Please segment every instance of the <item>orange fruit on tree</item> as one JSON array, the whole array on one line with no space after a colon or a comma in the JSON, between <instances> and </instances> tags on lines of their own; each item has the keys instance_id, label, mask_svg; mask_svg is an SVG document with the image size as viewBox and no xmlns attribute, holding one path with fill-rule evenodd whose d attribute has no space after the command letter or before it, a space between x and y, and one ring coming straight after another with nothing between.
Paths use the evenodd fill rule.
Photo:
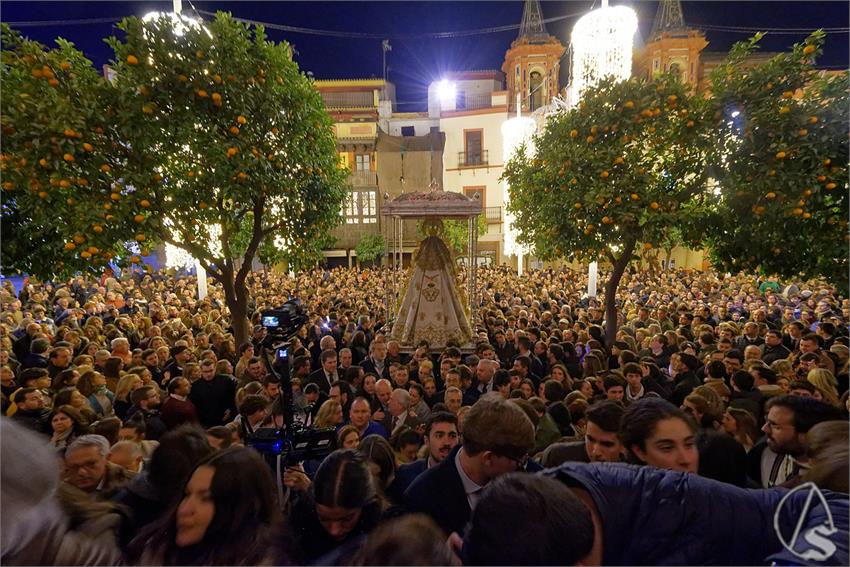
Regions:
<instances>
[{"instance_id":1,"label":"orange fruit on tree","mask_svg":"<svg viewBox=\"0 0 850 567\"><path fill-rule=\"evenodd\" d=\"M824 159L822 163L824 164L822 165L829 166L831 163L831 159L827 158L828 159Z\"/></svg>"},{"instance_id":2,"label":"orange fruit on tree","mask_svg":"<svg viewBox=\"0 0 850 567\"><path fill-rule=\"evenodd\" d=\"M127 64L132 65L137 65L139 61L137 57L136 56L131 54L127 56L126 60Z\"/></svg>"},{"instance_id":3,"label":"orange fruit on tree","mask_svg":"<svg viewBox=\"0 0 850 567\"><path fill-rule=\"evenodd\" d=\"M802 208L796 208L792 210L793 214L798 216L803 214L803 212L804 212Z\"/></svg>"},{"instance_id":4,"label":"orange fruit on tree","mask_svg":"<svg viewBox=\"0 0 850 567\"><path fill-rule=\"evenodd\" d=\"M794 92L789 90L788 91L784 91L782 94L782 98L787 99L789 99L793 98L794 94Z\"/></svg>"},{"instance_id":5,"label":"orange fruit on tree","mask_svg":"<svg viewBox=\"0 0 850 567\"><path fill-rule=\"evenodd\" d=\"M238 152L238 148L234 147L230 147L227 151L227 156L228 158L233 156L237 154Z\"/></svg>"},{"instance_id":6,"label":"orange fruit on tree","mask_svg":"<svg viewBox=\"0 0 850 567\"><path fill-rule=\"evenodd\" d=\"M808 132L806 129L801 129L799 130L798 131L798 136L803 137L807 136Z\"/></svg>"},{"instance_id":7,"label":"orange fruit on tree","mask_svg":"<svg viewBox=\"0 0 850 567\"><path fill-rule=\"evenodd\" d=\"M145 221L145 217L143 215L139 214L138 214L134 216L134 221L137 223L142 223Z\"/></svg>"},{"instance_id":8,"label":"orange fruit on tree","mask_svg":"<svg viewBox=\"0 0 850 567\"><path fill-rule=\"evenodd\" d=\"M603 224L610 224L612 221L610 217L606 216L605 215L602 219Z\"/></svg>"},{"instance_id":9,"label":"orange fruit on tree","mask_svg":"<svg viewBox=\"0 0 850 567\"><path fill-rule=\"evenodd\" d=\"M790 107L786 106L782 106L781 108L780 106L779 113L781 114L785 114L790 112Z\"/></svg>"},{"instance_id":10,"label":"orange fruit on tree","mask_svg":"<svg viewBox=\"0 0 850 567\"><path fill-rule=\"evenodd\" d=\"M639 199L639 195L635 193L631 193L630 196L631 200L635 201Z\"/></svg>"},{"instance_id":11,"label":"orange fruit on tree","mask_svg":"<svg viewBox=\"0 0 850 567\"><path fill-rule=\"evenodd\" d=\"M772 200L776 198L776 193L774 192L769 192L765 195L767 199Z\"/></svg>"},{"instance_id":12,"label":"orange fruit on tree","mask_svg":"<svg viewBox=\"0 0 850 567\"><path fill-rule=\"evenodd\" d=\"M204 98L208 97L208 95L207 91L203 89L199 89L197 92L197 94L200 98Z\"/></svg>"},{"instance_id":13,"label":"orange fruit on tree","mask_svg":"<svg viewBox=\"0 0 850 567\"><path fill-rule=\"evenodd\" d=\"M835 188L836 186L836 184L831 182L832 183L828 183L825 187L827 190L831 190Z\"/></svg>"},{"instance_id":14,"label":"orange fruit on tree","mask_svg":"<svg viewBox=\"0 0 850 567\"><path fill-rule=\"evenodd\" d=\"M67 242L66 244L65 242L64 249L67 251L71 251L75 249L76 248L76 244L72 242Z\"/></svg>"},{"instance_id":15,"label":"orange fruit on tree","mask_svg":"<svg viewBox=\"0 0 850 567\"><path fill-rule=\"evenodd\" d=\"M46 159L42 158L39 161L39 165L44 168L48 168L49 167L49 163Z\"/></svg>"},{"instance_id":16,"label":"orange fruit on tree","mask_svg":"<svg viewBox=\"0 0 850 567\"><path fill-rule=\"evenodd\" d=\"M776 153L775 156L777 159L784 159L786 156L786 152L782 151L780 151Z\"/></svg>"},{"instance_id":17,"label":"orange fruit on tree","mask_svg":"<svg viewBox=\"0 0 850 567\"><path fill-rule=\"evenodd\" d=\"M808 188L806 188L803 192L804 196L808 196L807 197L812 195L812 190Z\"/></svg>"},{"instance_id":18,"label":"orange fruit on tree","mask_svg":"<svg viewBox=\"0 0 850 567\"><path fill-rule=\"evenodd\" d=\"M677 95L673 94L672 94L667 97L668 102L674 102L678 99Z\"/></svg>"},{"instance_id":19,"label":"orange fruit on tree","mask_svg":"<svg viewBox=\"0 0 850 567\"><path fill-rule=\"evenodd\" d=\"M76 200L72 198L68 198L66 201L67 205L72 206L76 204Z\"/></svg>"},{"instance_id":20,"label":"orange fruit on tree","mask_svg":"<svg viewBox=\"0 0 850 567\"><path fill-rule=\"evenodd\" d=\"M624 158L621 156L617 156L614 160L614 164L618 164L617 165L625 163L624 162Z\"/></svg>"},{"instance_id":21,"label":"orange fruit on tree","mask_svg":"<svg viewBox=\"0 0 850 567\"><path fill-rule=\"evenodd\" d=\"M208 206L204 201L201 201L199 204L199 208L201 209L205 209L209 207Z\"/></svg>"},{"instance_id":22,"label":"orange fruit on tree","mask_svg":"<svg viewBox=\"0 0 850 567\"><path fill-rule=\"evenodd\" d=\"M231 134L235 136L239 135L240 131L240 130L238 127L234 126L232 126L229 130Z\"/></svg>"},{"instance_id":23,"label":"orange fruit on tree","mask_svg":"<svg viewBox=\"0 0 850 567\"><path fill-rule=\"evenodd\" d=\"M120 193L114 192L110 194L110 199L113 199L111 200L116 201L120 200L121 196Z\"/></svg>"},{"instance_id":24,"label":"orange fruit on tree","mask_svg":"<svg viewBox=\"0 0 850 567\"><path fill-rule=\"evenodd\" d=\"M86 142L82 146L85 151L89 152L93 151L94 148L93 147L91 144Z\"/></svg>"},{"instance_id":25,"label":"orange fruit on tree","mask_svg":"<svg viewBox=\"0 0 850 567\"><path fill-rule=\"evenodd\" d=\"M87 259L91 257L91 253L85 250L80 253L80 255L81 257Z\"/></svg>"},{"instance_id":26,"label":"orange fruit on tree","mask_svg":"<svg viewBox=\"0 0 850 567\"><path fill-rule=\"evenodd\" d=\"M246 116L240 115L237 118L237 122L242 125L246 124L247 122Z\"/></svg>"},{"instance_id":27,"label":"orange fruit on tree","mask_svg":"<svg viewBox=\"0 0 850 567\"><path fill-rule=\"evenodd\" d=\"M217 74L213 76L213 79L216 84L220 84L222 81L222 79L220 75Z\"/></svg>"},{"instance_id":28,"label":"orange fruit on tree","mask_svg":"<svg viewBox=\"0 0 850 567\"><path fill-rule=\"evenodd\" d=\"M3 182L2 185L3 189L9 190L13 190L14 189L14 185L12 182L6 181L7 182Z\"/></svg>"},{"instance_id":29,"label":"orange fruit on tree","mask_svg":"<svg viewBox=\"0 0 850 567\"><path fill-rule=\"evenodd\" d=\"M650 205L651 208L655 210L656 210L660 207L659 203L655 202L652 202Z\"/></svg>"},{"instance_id":30,"label":"orange fruit on tree","mask_svg":"<svg viewBox=\"0 0 850 567\"><path fill-rule=\"evenodd\" d=\"M65 153L63 156L64 161L69 162L69 163L74 162L75 159L73 155L69 153Z\"/></svg>"},{"instance_id":31,"label":"orange fruit on tree","mask_svg":"<svg viewBox=\"0 0 850 567\"><path fill-rule=\"evenodd\" d=\"M146 240L146 235L142 233L140 233L135 235L135 240L139 242L142 242Z\"/></svg>"},{"instance_id":32,"label":"orange fruit on tree","mask_svg":"<svg viewBox=\"0 0 850 567\"><path fill-rule=\"evenodd\" d=\"M812 124L816 124L818 121L819 120L817 116L812 116L809 118L809 122Z\"/></svg>"},{"instance_id":33,"label":"orange fruit on tree","mask_svg":"<svg viewBox=\"0 0 850 567\"><path fill-rule=\"evenodd\" d=\"M104 204L103 207L106 210L110 210L112 209L112 205L108 202Z\"/></svg>"},{"instance_id":34,"label":"orange fruit on tree","mask_svg":"<svg viewBox=\"0 0 850 567\"><path fill-rule=\"evenodd\" d=\"M35 78L42 78L44 74L42 70L38 68L36 68L31 71L31 75Z\"/></svg>"},{"instance_id":35,"label":"orange fruit on tree","mask_svg":"<svg viewBox=\"0 0 850 567\"><path fill-rule=\"evenodd\" d=\"M810 55L815 52L816 48L814 45L808 45L804 47L803 51L804 55Z\"/></svg>"},{"instance_id":36,"label":"orange fruit on tree","mask_svg":"<svg viewBox=\"0 0 850 567\"><path fill-rule=\"evenodd\" d=\"M76 183L82 186L87 186L88 184L88 180L84 178L78 178Z\"/></svg>"},{"instance_id":37,"label":"orange fruit on tree","mask_svg":"<svg viewBox=\"0 0 850 567\"><path fill-rule=\"evenodd\" d=\"M96 247L95 246L91 246L88 248L88 252L92 253L90 254L95 254L99 253L100 250Z\"/></svg>"},{"instance_id":38,"label":"orange fruit on tree","mask_svg":"<svg viewBox=\"0 0 850 567\"><path fill-rule=\"evenodd\" d=\"M221 101L221 96L219 93L215 92L214 91L211 95L211 99L215 102L216 101Z\"/></svg>"},{"instance_id":39,"label":"orange fruit on tree","mask_svg":"<svg viewBox=\"0 0 850 567\"><path fill-rule=\"evenodd\" d=\"M648 250L653 248L653 246L652 244L647 242L648 243L644 243L643 246L644 249Z\"/></svg>"},{"instance_id":40,"label":"orange fruit on tree","mask_svg":"<svg viewBox=\"0 0 850 567\"><path fill-rule=\"evenodd\" d=\"M574 206L575 209L581 209L582 207L581 203L575 203Z\"/></svg>"},{"instance_id":41,"label":"orange fruit on tree","mask_svg":"<svg viewBox=\"0 0 850 567\"><path fill-rule=\"evenodd\" d=\"M606 170L601 172L600 177L602 177L604 179L609 177L609 172Z\"/></svg>"},{"instance_id":42,"label":"orange fruit on tree","mask_svg":"<svg viewBox=\"0 0 850 567\"><path fill-rule=\"evenodd\" d=\"M586 138L586 142L588 143L592 143L595 139L593 136L589 136Z\"/></svg>"},{"instance_id":43,"label":"orange fruit on tree","mask_svg":"<svg viewBox=\"0 0 850 567\"><path fill-rule=\"evenodd\" d=\"M244 181L248 177L246 173L244 172L239 172L238 175L239 180Z\"/></svg>"},{"instance_id":44,"label":"orange fruit on tree","mask_svg":"<svg viewBox=\"0 0 850 567\"><path fill-rule=\"evenodd\" d=\"M578 136L578 130L574 129L573 128L570 132L570 137L572 137L574 138Z\"/></svg>"},{"instance_id":45,"label":"orange fruit on tree","mask_svg":"<svg viewBox=\"0 0 850 567\"><path fill-rule=\"evenodd\" d=\"M686 123L686 127L688 127L689 128L694 126L695 122L692 120L688 120Z\"/></svg>"},{"instance_id":46,"label":"orange fruit on tree","mask_svg":"<svg viewBox=\"0 0 850 567\"><path fill-rule=\"evenodd\" d=\"M823 175L819 175L817 178L818 182L822 182L826 180L826 177Z\"/></svg>"},{"instance_id":47,"label":"orange fruit on tree","mask_svg":"<svg viewBox=\"0 0 850 567\"><path fill-rule=\"evenodd\" d=\"M93 231L99 234L103 232L104 228L100 225L94 225L93 227Z\"/></svg>"},{"instance_id":48,"label":"orange fruit on tree","mask_svg":"<svg viewBox=\"0 0 850 567\"><path fill-rule=\"evenodd\" d=\"M78 234L73 237L74 242L78 244L83 244L86 240L84 236Z\"/></svg>"},{"instance_id":49,"label":"orange fruit on tree","mask_svg":"<svg viewBox=\"0 0 850 567\"><path fill-rule=\"evenodd\" d=\"M155 109L153 105L149 103L142 106L142 112L149 115L154 113Z\"/></svg>"},{"instance_id":50,"label":"orange fruit on tree","mask_svg":"<svg viewBox=\"0 0 850 567\"><path fill-rule=\"evenodd\" d=\"M59 181L59 186L62 188L68 188L72 185L71 184L68 180L63 179Z\"/></svg>"},{"instance_id":51,"label":"orange fruit on tree","mask_svg":"<svg viewBox=\"0 0 850 567\"><path fill-rule=\"evenodd\" d=\"M111 167L107 164L103 164L100 168L101 171L105 173L108 173L111 169Z\"/></svg>"},{"instance_id":52,"label":"orange fruit on tree","mask_svg":"<svg viewBox=\"0 0 850 567\"><path fill-rule=\"evenodd\" d=\"M808 219L812 217L811 213L807 212L804 212L802 216L804 219Z\"/></svg>"},{"instance_id":53,"label":"orange fruit on tree","mask_svg":"<svg viewBox=\"0 0 850 567\"><path fill-rule=\"evenodd\" d=\"M40 191L38 194L39 198L44 199L46 199L48 195L48 193L44 191Z\"/></svg>"},{"instance_id":54,"label":"orange fruit on tree","mask_svg":"<svg viewBox=\"0 0 850 567\"><path fill-rule=\"evenodd\" d=\"M634 108L634 102L630 100L629 100L625 102L624 107L628 109L630 109Z\"/></svg>"},{"instance_id":55,"label":"orange fruit on tree","mask_svg":"<svg viewBox=\"0 0 850 567\"><path fill-rule=\"evenodd\" d=\"M139 204L143 208L148 208L150 205L151 204L149 200L145 199L142 199Z\"/></svg>"},{"instance_id":56,"label":"orange fruit on tree","mask_svg":"<svg viewBox=\"0 0 850 567\"><path fill-rule=\"evenodd\" d=\"M187 76L183 74L179 74L178 76L178 80L181 82L186 82L188 81L188 77Z\"/></svg>"}]
</instances>

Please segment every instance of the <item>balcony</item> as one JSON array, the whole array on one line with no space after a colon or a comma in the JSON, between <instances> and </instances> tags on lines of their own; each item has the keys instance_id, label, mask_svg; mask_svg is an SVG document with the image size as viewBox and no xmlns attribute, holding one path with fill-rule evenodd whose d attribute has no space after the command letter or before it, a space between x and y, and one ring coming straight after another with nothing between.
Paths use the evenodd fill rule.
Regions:
<instances>
[{"instance_id":1,"label":"balcony","mask_svg":"<svg viewBox=\"0 0 850 567\"><path fill-rule=\"evenodd\" d=\"M370 108L375 108L374 96L372 92L325 92L321 93L325 105L327 109Z\"/></svg>"},{"instance_id":2,"label":"balcony","mask_svg":"<svg viewBox=\"0 0 850 567\"><path fill-rule=\"evenodd\" d=\"M458 93L456 104L456 110L472 110L491 107L492 93L472 94Z\"/></svg>"},{"instance_id":3,"label":"balcony","mask_svg":"<svg viewBox=\"0 0 850 567\"><path fill-rule=\"evenodd\" d=\"M487 166L489 165L488 150L479 150L472 152L458 152L458 167L470 167Z\"/></svg>"},{"instance_id":4,"label":"balcony","mask_svg":"<svg viewBox=\"0 0 850 567\"><path fill-rule=\"evenodd\" d=\"M485 207L485 215L487 224L499 224L503 222L502 209L501 205L494 207Z\"/></svg>"},{"instance_id":5,"label":"balcony","mask_svg":"<svg viewBox=\"0 0 850 567\"><path fill-rule=\"evenodd\" d=\"M377 186L377 173L369 171L355 171L350 174L349 179L352 186L357 187L362 187L367 186L372 187Z\"/></svg>"}]
</instances>

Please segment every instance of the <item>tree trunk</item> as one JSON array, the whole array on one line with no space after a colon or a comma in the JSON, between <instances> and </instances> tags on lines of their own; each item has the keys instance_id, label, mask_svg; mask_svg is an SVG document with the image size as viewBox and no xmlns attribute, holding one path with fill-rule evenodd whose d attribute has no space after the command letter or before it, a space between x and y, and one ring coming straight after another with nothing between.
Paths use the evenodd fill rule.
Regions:
<instances>
[{"instance_id":1,"label":"tree trunk","mask_svg":"<svg viewBox=\"0 0 850 567\"><path fill-rule=\"evenodd\" d=\"M630 240L625 243L624 249L619 258L615 258L609 253L609 258L612 263L612 271L606 284L605 293L605 332L606 346L609 350L614 343L618 327L617 308L615 300L618 287L625 270L631 259L635 244L635 240Z\"/></svg>"},{"instance_id":2,"label":"tree trunk","mask_svg":"<svg viewBox=\"0 0 850 567\"><path fill-rule=\"evenodd\" d=\"M249 325L247 310L248 297L247 290L243 282L241 286L237 286L234 280L232 269L222 269L222 282L224 290L225 300L231 315L231 322L237 347L249 340L251 335Z\"/></svg>"}]
</instances>

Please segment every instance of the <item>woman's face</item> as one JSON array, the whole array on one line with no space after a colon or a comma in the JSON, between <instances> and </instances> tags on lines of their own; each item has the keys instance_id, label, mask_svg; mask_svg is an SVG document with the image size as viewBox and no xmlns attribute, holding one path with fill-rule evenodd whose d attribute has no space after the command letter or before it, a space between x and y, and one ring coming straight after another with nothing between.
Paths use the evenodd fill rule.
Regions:
<instances>
[{"instance_id":1,"label":"woman's face","mask_svg":"<svg viewBox=\"0 0 850 567\"><path fill-rule=\"evenodd\" d=\"M589 400L593 398L593 387L589 382L585 381L581 385L579 391Z\"/></svg>"},{"instance_id":2,"label":"woman's face","mask_svg":"<svg viewBox=\"0 0 850 567\"><path fill-rule=\"evenodd\" d=\"M51 421L51 424L54 432L59 434L63 433L67 431L72 427L73 423L72 419L64 413L60 412L54 415Z\"/></svg>"},{"instance_id":3,"label":"woman's face","mask_svg":"<svg viewBox=\"0 0 850 567\"><path fill-rule=\"evenodd\" d=\"M211 490L211 485L215 472L214 468L207 466L200 466L193 474L186 486L183 498L177 509L175 544L179 547L185 547L199 543L204 537L206 531L215 516L215 506Z\"/></svg>"},{"instance_id":4,"label":"woman's face","mask_svg":"<svg viewBox=\"0 0 850 567\"><path fill-rule=\"evenodd\" d=\"M338 407L334 417L333 425L338 425L342 423L343 423L344 419L342 405L338 406Z\"/></svg>"},{"instance_id":5,"label":"woman's face","mask_svg":"<svg viewBox=\"0 0 850 567\"><path fill-rule=\"evenodd\" d=\"M732 434L737 433L737 423L733 416L727 411L724 414L722 422L722 426L725 432Z\"/></svg>"},{"instance_id":6,"label":"woman's face","mask_svg":"<svg viewBox=\"0 0 850 567\"><path fill-rule=\"evenodd\" d=\"M368 376L364 379L363 386L365 391L370 394L375 394L375 380L374 376Z\"/></svg>"},{"instance_id":7,"label":"woman's face","mask_svg":"<svg viewBox=\"0 0 850 567\"><path fill-rule=\"evenodd\" d=\"M423 385L423 389L424 389L427 396L433 396L436 392L436 386L434 382L432 381L426 381Z\"/></svg>"},{"instance_id":8,"label":"woman's face","mask_svg":"<svg viewBox=\"0 0 850 567\"><path fill-rule=\"evenodd\" d=\"M105 386L107 382L105 377L101 373L97 373L93 375L91 381L92 385L97 388L98 387Z\"/></svg>"},{"instance_id":9,"label":"woman's face","mask_svg":"<svg viewBox=\"0 0 850 567\"><path fill-rule=\"evenodd\" d=\"M554 379L562 383L565 381L566 377L562 369L558 367L552 368L551 377Z\"/></svg>"},{"instance_id":10,"label":"woman's face","mask_svg":"<svg viewBox=\"0 0 850 567\"><path fill-rule=\"evenodd\" d=\"M647 464L659 468L682 472L697 473L699 460L699 454L696 446L695 435L690 426L680 418L670 417L657 422L655 429L645 442L643 450L636 445L631 448L636 456Z\"/></svg>"},{"instance_id":11,"label":"woman's face","mask_svg":"<svg viewBox=\"0 0 850 567\"><path fill-rule=\"evenodd\" d=\"M87 400L78 390L74 390L74 391L71 395L70 400L70 404L74 407L78 409L83 407L87 404Z\"/></svg>"},{"instance_id":12,"label":"woman's face","mask_svg":"<svg viewBox=\"0 0 850 567\"><path fill-rule=\"evenodd\" d=\"M346 435L342 443L342 448L347 449L357 449L359 445L360 439L360 435L356 432L352 431Z\"/></svg>"},{"instance_id":13,"label":"woman's face","mask_svg":"<svg viewBox=\"0 0 850 567\"><path fill-rule=\"evenodd\" d=\"M527 399L533 396L533 390L531 385L527 383L522 383L520 386L520 390L522 393L524 398Z\"/></svg>"},{"instance_id":14,"label":"woman's face","mask_svg":"<svg viewBox=\"0 0 850 567\"><path fill-rule=\"evenodd\" d=\"M353 530L360 518L362 513L362 508L345 508L338 506L327 506L317 503L316 508L317 515L320 522L327 533L334 539L338 541L343 539Z\"/></svg>"}]
</instances>

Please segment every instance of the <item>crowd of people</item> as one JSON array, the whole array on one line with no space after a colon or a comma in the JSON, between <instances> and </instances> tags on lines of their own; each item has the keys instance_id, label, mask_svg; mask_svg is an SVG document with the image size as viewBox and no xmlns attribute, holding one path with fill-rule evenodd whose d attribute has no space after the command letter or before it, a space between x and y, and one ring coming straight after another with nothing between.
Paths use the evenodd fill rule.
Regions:
<instances>
[{"instance_id":1,"label":"crowd of people","mask_svg":"<svg viewBox=\"0 0 850 567\"><path fill-rule=\"evenodd\" d=\"M4 564L274 565L719 564L848 564L848 550L848 328L850 301L824 282L783 282L702 271L627 272L618 291L615 340L607 341L603 304L586 293L587 275L566 269L533 270L520 277L505 266L480 268L476 334L469 345L401 345L388 334L387 291L393 273L383 268L315 270L295 276L257 271L249 276L251 337L238 345L220 285L199 300L193 275L137 272L58 282L26 281L18 291L7 280L0 289L0 391L2 395L2 558ZM282 428L288 417L303 426L332 431L337 445L327 454L277 468L251 443L259 431ZM309 319L289 344L291 379L282 380L271 364L261 312L300 297ZM291 384L293 416L280 393Z\"/></svg>"}]
</instances>

